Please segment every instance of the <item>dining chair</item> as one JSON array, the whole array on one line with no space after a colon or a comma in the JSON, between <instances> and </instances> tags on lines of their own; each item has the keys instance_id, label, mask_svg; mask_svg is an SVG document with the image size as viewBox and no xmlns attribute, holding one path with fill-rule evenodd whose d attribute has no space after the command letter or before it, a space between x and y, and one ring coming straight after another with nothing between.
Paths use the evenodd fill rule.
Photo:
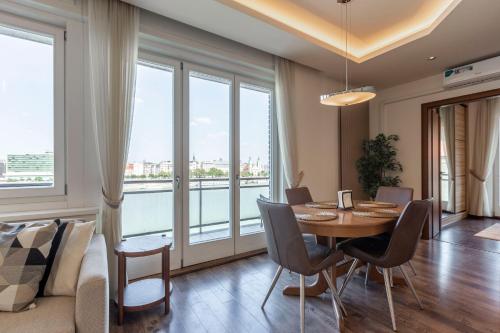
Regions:
<instances>
[{"instance_id":1,"label":"dining chair","mask_svg":"<svg viewBox=\"0 0 500 333\"><path fill-rule=\"evenodd\" d=\"M285 189L285 193L287 198L288 205L299 205L308 203L313 201L311 194L308 187L299 187L295 188L291 188ZM303 234L303 237L306 243L316 243L316 236L312 234Z\"/></svg>"},{"instance_id":2,"label":"dining chair","mask_svg":"<svg viewBox=\"0 0 500 333\"><path fill-rule=\"evenodd\" d=\"M406 263L412 258L415 253L422 231L424 224L428 217L431 207L431 202L428 200L417 200L409 203L405 208L397 222L392 234L388 238L374 237L357 238L344 243L341 247L344 252L354 258L355 258L339 291L339 295L341 295L352 277L354 272L360 261L364 261L376 267L382 268L393 329L396 332L396 324L393 305L389 270L398 266L406 282L421 308L423 308L422 304L406 271L402 265Z\"/></svg>"},{"instance_id":3,"label":"dining chair","mask_svg":"<svg viewBox=\"0 0 500 333\"><path fill-rule=\"evenodd\" d=\"M289 205L298 205L308 203L313 201L311 194L308 188L309 187L299 187L295 188L291 188L285 189L285 192L287 199Z\"/></svg>"},{"instance_id":4,"label":"dining chair","mask_svg":"<svg viewBox=\"0 0 500 333\"><path fill-rule=\"evenodd\" d=\"M289 204L275 203L269 202L257 199L257 203L263 220L268 253L271 259L279 265L270 287L262 303L261 308L263 309L284 268L299 274L300 284L300 318L301 332L303 333L305 329L305 276L311 276L319 273L323 274L331 291L332 305L337 319L342 318L342 313L347 317L347 313L341 301L336 288L332 282L327 270L343 258L342 251L331 249L326 246L319 244L306 243L304 241L294 214ZM340 330L340 319L338 321Z\"/></svg>"},{"instance_id":5,"label":"dining chair","mask_svg":"<svg viewBox=\"0 0 500 333\"><path fill-rule=\"evenodd\" d=\"M409 202L413 200L413 188L403 187L398 187L380 186L377 191L375 199L377 201L388 202L400 205L401 206L406 206Z\"/></svg>"},{"instance_id":6,"label":"dining chair","mask_svg":"<svg viewBox=\"0 0 500 333\"><path fill-rule=\"evenodd\" d=\"M413 188L405 187L396 187L382 186L378 188L377 193L375 199L377 201L388 202L396 204L400 206L406 206L409 202L413 200L413 192L414 192ZM410 260L408 263L414 275L417 275L415 268ZM367 274L365 278L365 285L368 280L368 275L369 269L367 269Z\"/></svg>"}]
</instances>

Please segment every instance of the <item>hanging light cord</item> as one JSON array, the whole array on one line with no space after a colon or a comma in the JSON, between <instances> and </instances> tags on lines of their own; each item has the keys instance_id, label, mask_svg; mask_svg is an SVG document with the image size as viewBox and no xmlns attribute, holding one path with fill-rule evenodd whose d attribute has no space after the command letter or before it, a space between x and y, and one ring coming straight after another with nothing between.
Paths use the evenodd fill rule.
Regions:
<instances>
[{"instance_id":1,"label":"hanging light cord","mask_svg":"<svg viewBox=\"0 0 500 333\"><path fill-rule=\"evenodd\" d=\"M347 16L348 3L346 3L344 4L345 8L345 54L345 72L346 88L345 90L347 91L349 86L348 85L348 57L347 59L348 53L348 14Z\"/></svg>"}]
</instances>

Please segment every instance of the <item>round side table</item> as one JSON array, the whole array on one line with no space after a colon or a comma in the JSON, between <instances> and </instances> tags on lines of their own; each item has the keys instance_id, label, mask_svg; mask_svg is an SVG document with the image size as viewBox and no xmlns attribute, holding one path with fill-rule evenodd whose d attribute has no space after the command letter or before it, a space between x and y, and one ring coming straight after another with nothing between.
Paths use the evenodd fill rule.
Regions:
<instances>
[{"instance_id":1,"label":"round side table","mask_svg":"<svg viewBox=\"0 0 500 333\"><path fill-rule=\"evenodd\" d=\"M114 251L118 258L118 325L122 325L125 311L142 311L159 305L165 303L165 314L168 314L170 310L170 294L172 291L169 274L170 268L170 258L169 258L171 243L165 236L143 236L127 239L122 241L115 247ZM142 279L128 284L126 274L126 258L131 257L143 257L162 253L162 278L152 278Z\"/></svg>"}]
</instances>

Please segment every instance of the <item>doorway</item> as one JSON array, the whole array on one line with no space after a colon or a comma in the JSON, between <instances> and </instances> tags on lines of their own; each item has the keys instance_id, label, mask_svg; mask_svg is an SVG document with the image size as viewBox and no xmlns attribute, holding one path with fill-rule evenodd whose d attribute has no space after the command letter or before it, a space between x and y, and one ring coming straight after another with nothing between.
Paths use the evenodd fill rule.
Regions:
<instances>
[{"instance_id":1,"label":"doorway","mask_svg":"<svg viewBox=\"0 0 500 333\"><path fill-rule=\"evenodd\" d=\"M124 200L122 212L123 237L132 237L151 234L162 234L172 240L171 257L171 268L175 269L265 248L264 231L256 201L261 196L276 200L278 191L278 169L277 136L274 106L274 83L217 69L141 52L139 56L135 107L127 166L124 183ZM157 274L159 256L135 263L142 275ZM132 266L132 276L137 277Z\"/></svg>"},{"instance_id":2,"label":"doorway","mask_svg":"<svg viewBox=\"0 0 500 333\"><path fill-rule=\"evenodd\" d=\"M500 88L488 91L422 104L422 199L433 198L433 204L431 214L427 223L425 224L422 237L428 239L436 237L447 223L452 223L467 216L467 176L468 172L466 148L468 104L484 99L500 95ZM453 123L458 120L465 123L457 129ZM443 126L450 128L444 131ZM445 110L453 110L447 114ZM445 136L448 131L448 140Z\"/></svg>"}]
</instances>

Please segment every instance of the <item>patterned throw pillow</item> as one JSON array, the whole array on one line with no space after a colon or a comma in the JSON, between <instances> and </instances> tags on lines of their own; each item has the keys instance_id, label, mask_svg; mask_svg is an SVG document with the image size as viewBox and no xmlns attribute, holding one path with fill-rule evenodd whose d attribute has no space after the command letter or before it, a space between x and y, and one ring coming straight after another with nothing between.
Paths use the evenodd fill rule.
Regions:
<instances>
[{"instance_id":1,"label":"patterned throw pillow","mask_svg":"<svg viewBox=\"0 0 500 333\"><path fill-rule=\"evenodd\" d=\"M88 248L95 229L95 221L87 222L76 220L62 220L58 219L54 221L58 225L58 229L53 241L47 263L47 268L41 281L38 296L75 296L78 279L80 270L81 262Z\"/></svg>"},{"instance_id":2,"label":"patterned throw pillow","mask_svg":"<svg viewBox=\"0 0 500 333\"><path fill-rule=\"evenodd\" d=\"M12 224L0 222L0 311L20 311L33 302L46 267L47 258L51 248L52 240L57 230L57 225L51 221L44 223L18 223Z\"/></svg>"}]
</instances>

